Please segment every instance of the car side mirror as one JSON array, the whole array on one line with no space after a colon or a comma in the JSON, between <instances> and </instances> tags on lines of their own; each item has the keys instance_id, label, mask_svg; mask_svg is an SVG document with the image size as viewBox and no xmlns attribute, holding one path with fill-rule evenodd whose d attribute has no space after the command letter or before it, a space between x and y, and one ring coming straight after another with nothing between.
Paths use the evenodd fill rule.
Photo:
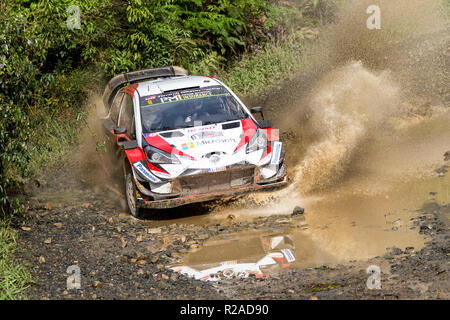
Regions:
<instances>
[{"instance_id":1,"label":"car side mirror","mask_svg":"<svg viewBox=\"0 0 450 320\"><path fill-rule=\"evenodd\" d=\"M257 122L259 123L259 124L262 129L272 128L272 124L271 120L262 120Z\"/></svg>"},{"instance_id":2,"label":"car side mirror","mask_svg":"<svg viewBox=\"0 0 450 320\"><path fill-rule=\"evenodd\" d=\"M128 131L126 130L128 129L119 127L114 129L114 134L124 134Z\"/></svg>"},{"instance_id":3,"label":"car side mirror","mask_svg":"<svg viewBox=\"0 0 450 320\"><path fill-rule=\"evenodd\" d=\"M250 110L250 111L252 114L259 113L260 113L263 120L264 120L264 117L262 109L263 109L262 106L255 106L257 107L252 107Z\"/></svg>"}]
</instances>

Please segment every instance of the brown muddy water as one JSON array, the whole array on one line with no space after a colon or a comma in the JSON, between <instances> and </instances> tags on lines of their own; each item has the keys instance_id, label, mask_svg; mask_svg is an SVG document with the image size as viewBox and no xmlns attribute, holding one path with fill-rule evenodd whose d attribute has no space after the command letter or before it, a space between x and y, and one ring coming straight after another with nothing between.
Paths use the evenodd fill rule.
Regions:
<instances>
[{"instance_id":1,"label":"brown muddy water","mask_svg":"<svg viewBox=\"0 0 450 320\"><path fill-rule=\"evenodd\" d=\"M236 221L249 222L255 217L290 214L295 206L305 207L305 213L301 219L294 218L294 226L276 230L252 231L230 234L207 241L203 247L187 255L181 263L199 271L217 266L237 268L235 274L239 274L239 266L246 269L245 263L258 263L268 255L278 253L287 248L296 260L286 263L287 255L281 263L261 265L260 270L265 273L292 267L300 268L339 264L355 260L363 260L382 255L391 248L396 247L404 250L410 246L419 251L427 240L414 225L413 219L419 215L418 211L428 200L444 204L450 201L450 178L435 171L444 165L443 154L450 149L450 110L440 103L424 107L418 100L406 98L401 85L390 72L369 70L359 61L353 61L334 69L320 78L312 89L309 97L297 105L284 124L286 129L290 127L299 134L286 142L288 153L299 153L301 158L290 162L289 174L291 183L286 189L275 192L250 195L233 202L219 204L205 215L183 218L175 222L205 225L226 223L229 217ZM295 121L296 111L307 115L307 121L301 122ZM275 244L284 236L281 246L270 246L273 240ZM309 142L300 149L301 139Z\"/></svg>"},{"instance_id":2,"label":"brown muddy water","mask_svg":"<svg viewBox=\"0 0 450 320\"><path fill-rule=\"evenodd\" d=\"M276 264L262 264L258 267L265 274L291 268L304 268L340 264L355 260L359 261L382 255L392 247L421 249L427 240L411 220L421 214L417 211L428 201L445 204L450 202L450 175L440 175L436 170L444 165L443 154L450 149L450 109L439 105L429 106L426 112L416 112L415 108L403 100L395 83L384 73L373 73L357 62L353 62L328 74L314 89L310 104L315 107L308 129L316 137L301 154L301 161L289 162L291 184L281 191L248 195L232 201L215 202L207 205L181 207L156 217L149 215L147 220L132 222L153 226L174 224L193 224L205 227L232 222L252 223L252 219L274 215L290 215L296 205L305 208L305 214L291 218L286 216L286 227L252 230L251 225L246 232L232 232L207 240L201 247L188 252L180 263L199 271L225 265L255 264L271 254ZM39 194L41 203L78 207L86 201L86 191L75 187L66 192ZM287 152L297 153L298 140L286 140ZM282 250L288 250L292 257L287 262Z\"/></svg>"},{"instance_id":3,"label":"brown muddy water","mask_svg":"<svg viewBox=\"0 0 450 320\"><path fill-rule=\"evenodd\" d=\"M352 168L341 182L325 191L304 195L301 191L302 181L295 181L286 189L276 192L251 195L227 206L217 208L207 215L181 219L180 223L212 224L225 222L231 215L237 221L250 221L254 217L277 214L289 214L296 205L304 206L305 212L302 218L294 218L294 227L278 230L253 231L233 233L208 240L201 248L188 254L182 263L197 270L203 270L225 262L233 261L239 263L255 263L270 252L275 252L280 248L267 246L271 239L283 236L289 239L288 247L295 257L295 261L288 264L278 264L268 270L261 268L265 273L289 267L303 268L344 263L353 260L363 260L382 255L390 248L395 247L405 250L408 246L420 251L427 239L420 233L411 220L419 214L417 210L428 201L435 201L440 204L448 203L450 199L450 175L441 176L434 171L443 165L443 152L450 147L450 136L449 132L450 112L438 108L435 115L425 118L415 118L406 122L399 121L394 135L382 133L365 145L357 162L353 162ZM251 208L246 208L244 203L252 203ZM264 201L270 195L270 201ZM262 206L254 206L259 202Z\"/></svg>"}]
</instances>

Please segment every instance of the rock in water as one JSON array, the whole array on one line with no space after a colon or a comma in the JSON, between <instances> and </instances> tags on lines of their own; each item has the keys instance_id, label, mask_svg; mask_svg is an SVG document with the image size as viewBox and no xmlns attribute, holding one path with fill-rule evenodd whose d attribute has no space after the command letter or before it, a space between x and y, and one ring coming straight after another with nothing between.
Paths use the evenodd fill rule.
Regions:
<instances>
[{"instance_id":1,"label":"rock in water","mask_svg":"<svg viewBox=\"0 0 450 320\"><path fill-rule=\"evenodd\" d=\"M304 213L304 208L297 206L293 209L292 216L300 215Z\"/></svg>"},{"instance_id":2,"label":"rock in water","mask_svg":"<svg viewBox=\"0 0 450 320\"><path fill-rule=\"evenodd\" d=\"M445 152L444 157L444 161L449 161L450 159L450 151L446 151L448 152Z\"/></svg>"}]
</instances>

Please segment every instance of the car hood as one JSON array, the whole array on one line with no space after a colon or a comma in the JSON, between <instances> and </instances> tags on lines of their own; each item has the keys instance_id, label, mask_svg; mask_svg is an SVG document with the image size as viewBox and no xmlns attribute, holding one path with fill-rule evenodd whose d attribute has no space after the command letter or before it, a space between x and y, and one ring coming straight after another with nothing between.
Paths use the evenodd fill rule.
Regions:
<instances>
[{"instance_id":1,"label":"car hood","mask_svg":"<svg viewBox=\"0 0 450 320\"><path fill-rule=\"evenodd\" d=\"M158 171L154 172L157 176L164 177L170 176L173 177L197 170L208 171L218 171L225 170L228 166L241 163L252 164L258 164L266 150L260 150L247 154L246 151L246 146L250 138L255 134L257 127L251 118L209 125L166 131L144 135L145 139L150 145L167 152L175 154L180 163L176 164L162 164L159 166L165 173Z\"/></svg>"}]
</instances>

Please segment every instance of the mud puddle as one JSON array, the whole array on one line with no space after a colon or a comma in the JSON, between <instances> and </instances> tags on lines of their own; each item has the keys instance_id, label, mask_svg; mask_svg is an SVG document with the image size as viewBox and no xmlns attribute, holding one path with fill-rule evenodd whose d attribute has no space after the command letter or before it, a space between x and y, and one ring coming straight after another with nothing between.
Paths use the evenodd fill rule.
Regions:
<instances>
[{"instance_id":1,"label":"mud puddle","mask_svg":"<svg viewBox=\"0 0 450 320\"><path fill-rule=\"evenodd\" d=\"M381 134L367 143L362 150L363 154L347 173L347 178L335 186L324 191L305 195L301 193L301 182L294 183L286 189L278 192L252 195L223 207L213 210L209 215L196 217L192 221L205 224L223 223L231 216L236 221L249 221L259 216L289 214L297 204L307 209L301 217L292 217L289 225L285 230L275 229L271 230L238 232L211 238L200 248L187 254L178 266L173 266L173 270L201 280L212 281L234 277L263 276L289 268L307 268L343 264L350 261L363 261L384 254L393 248L421 250L427 240L426 236L420 233L415 219L419 214L417 210L429 201L444 205L450 201L450 176L440 174L443 167L443 154L450 144L447 126L450 113L446 111L434 117L397 125L396 134Z\"/></svg>"},{"instance_id":2,"label":"mud puddle","mask_svg":"<svg viewBox=\"0 0 450 320\"><path fill-rule=\"evenodd\" d=\"M293 218L295 225L283 230L246 231L223 235L209 239L202 247L189 253L173 270L203 280L218 280L222 278L257 276L263 276L289 268L300 268L319 267L323 265L330 266L358 260L365 260L382 255L392 248L421 250L427 237L423 236L414 222L418 214L416 210L425 202L449 203L450 197L450 179L448 175L444 178L432 177L423 181L412 181L381 195L341 194L337 193L324 196L320 199L307 199L303 201L308 211L300 218Z\"/></svg>"}]
</instances>

